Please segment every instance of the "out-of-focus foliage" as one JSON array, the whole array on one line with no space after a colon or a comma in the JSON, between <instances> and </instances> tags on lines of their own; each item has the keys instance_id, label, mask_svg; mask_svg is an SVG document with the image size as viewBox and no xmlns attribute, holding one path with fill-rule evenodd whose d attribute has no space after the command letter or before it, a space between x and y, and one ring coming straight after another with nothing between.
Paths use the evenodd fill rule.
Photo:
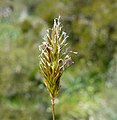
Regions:
<instances>
[{"instance_id":1,"label":"out-of-focus foliage","mask_svg":"<svg viewBox=\"0 0 117 120\"><path fill-rule=\"evenodd\" d=\"M60 15L65 28L64 29L69 35L68 41L71 45L70 47L75 51L79 51L79 54L73 58L75 62L64 74L61 81L61 89L60 93L58 97L55 101L56 105L56 116L57 120L117 120L117 113L116 115L117 108L117 97L116 93L117 89L117 20L116 22L117 14L117 0L48 0L1 0L0 3L0 120L52 120L51 111L51 101L49 101L49 96L47 91L42 81L42 77L39 72L38 57L38 46L42 41L42 39L48 27L52 27L53 22L53 18L57 17Z\"/></svg>"}]
</instances>

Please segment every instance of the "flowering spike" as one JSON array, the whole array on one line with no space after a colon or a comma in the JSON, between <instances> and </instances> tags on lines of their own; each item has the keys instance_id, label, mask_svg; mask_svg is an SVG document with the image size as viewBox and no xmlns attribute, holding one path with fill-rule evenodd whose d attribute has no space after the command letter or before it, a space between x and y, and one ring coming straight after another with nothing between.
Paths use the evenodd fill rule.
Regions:
<instances>
[{"instance_id":1,"label":"flowering spike","mask_svg":"<svg viewBox=\"0 0 117 120\"><path fill-rule=\"evenodd\" d=\"M59 91L60 85L60 79L65 69L71 65L73 63L71 57L68 55L72 52L73 54L73 52L68 50L67 45L68 43L66 41L68 37L66 34L66 32L62 31L62 26L60 22L60 15L58 18L54 19L54 24L52 28L52 29L47 30L47 33L45 37L43 38L47 39L43 42L42 41L42 45L39 46L40 56L40 70L44 78L44 83L46 86L49 92L52 99L53 100L57 95ZM75 51L74 53L76 53ZM54 103L53 101L52 103Z\"/></svg>"}]
</instances>

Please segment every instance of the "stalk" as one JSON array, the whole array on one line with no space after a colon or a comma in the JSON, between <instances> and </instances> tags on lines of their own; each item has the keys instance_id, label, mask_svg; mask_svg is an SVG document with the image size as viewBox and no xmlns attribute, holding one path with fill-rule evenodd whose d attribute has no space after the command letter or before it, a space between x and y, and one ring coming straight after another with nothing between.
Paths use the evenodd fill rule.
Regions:
<instances>
[{"instance_id":1,"label":"stalk","mask_svg":"<svg viewBox=\"0 0 117 120\"><path fill-rule=\"evenodd\" d=\"M51 98L52 106L52 112L53 120L55 120L55 116L54 105L54 97Z\"/></svg>"}]
</instances>

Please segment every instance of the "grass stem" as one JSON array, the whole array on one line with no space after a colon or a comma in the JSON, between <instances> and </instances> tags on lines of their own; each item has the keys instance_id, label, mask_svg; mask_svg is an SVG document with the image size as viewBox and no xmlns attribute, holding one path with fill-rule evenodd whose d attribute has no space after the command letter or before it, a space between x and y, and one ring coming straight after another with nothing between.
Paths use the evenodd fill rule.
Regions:
<instances>
[{"instance_id":1,"label":"grass stem","mask_svg":"<svg viewBox=\"0 0 117 120\"><path fill-rule=\"evenodd\" d=\"M54 105L54 97L51 98L52 106L52 112L53 120L55 120L55 116Z\"/></svg>"}]
</instances>

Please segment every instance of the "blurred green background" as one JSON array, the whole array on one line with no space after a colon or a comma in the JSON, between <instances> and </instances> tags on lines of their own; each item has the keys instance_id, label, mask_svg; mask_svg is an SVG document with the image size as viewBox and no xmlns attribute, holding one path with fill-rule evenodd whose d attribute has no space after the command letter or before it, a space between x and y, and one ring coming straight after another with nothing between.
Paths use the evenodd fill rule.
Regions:
<instances>
[{"instance_id":1,"label":"blurred green background","mask_svg":"<svg viewBox=\"0 0 117 120\"><path fill-rule=\"evenodd\" d=\"M56 17L61 16L61 21L64 27L64 31L68 33L69 36L68 41L70 46L73 51L78 51L78 55L72 57L75 63L71 67L67 69L62 77L61 82L61 88L60 93L55 101L56 120L117 120L117 0L0 0L0 120L52 120L51 109L51 103L49 95L43 83L43 79L39 72L39 68L38 47L41 43L45 34L47 28L51 28L53 24L53 19Z\"/></svg>"}]
</instances>

